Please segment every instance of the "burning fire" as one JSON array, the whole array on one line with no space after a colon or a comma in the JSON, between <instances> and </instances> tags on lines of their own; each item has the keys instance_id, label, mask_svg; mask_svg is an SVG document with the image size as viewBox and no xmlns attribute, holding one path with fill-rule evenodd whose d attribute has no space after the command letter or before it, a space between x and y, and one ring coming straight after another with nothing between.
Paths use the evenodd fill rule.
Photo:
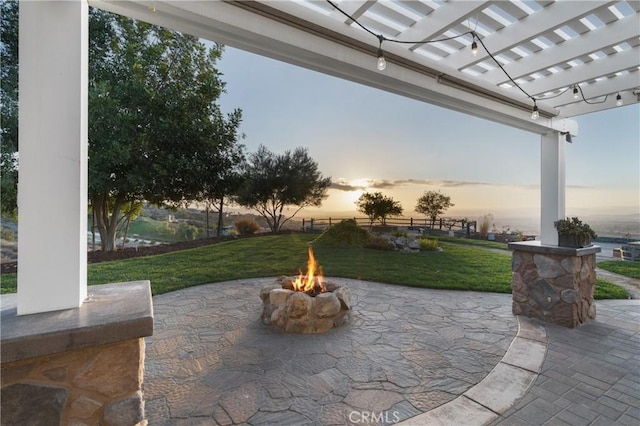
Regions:
<instances>
[{"instance_id":1,"label":"burning fire","mask_svg":"<svg viewBox=\"0 0 640 426\"><path fill-rule=\"evenodd\" d=\"M323 282L324 280L321 267L316 261L311 247L309 247L308 254L307 272L304 276L301 270L299 275L292 283L295 291L318 294L327 291Z\"/></svg>"}]
</instances>

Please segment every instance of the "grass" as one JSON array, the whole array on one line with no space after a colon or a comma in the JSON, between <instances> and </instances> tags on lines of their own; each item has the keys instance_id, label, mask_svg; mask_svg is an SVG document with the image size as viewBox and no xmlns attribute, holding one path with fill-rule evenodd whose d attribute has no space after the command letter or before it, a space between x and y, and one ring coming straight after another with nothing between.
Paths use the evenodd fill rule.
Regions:
<instances>
[{"instance_id":1,"label":"grass","mask_svg":"<svg viewBox=\"0 0 640 426\"><path fill-rule=\"evenodd\" d=\"M434 237L441 241L450 243L467 245L488 248L498 249L506 251L509 251L507 244L493 241L475 239L467 238L454 237L444 236L438 236Z\"/></svg>"},{"instance_id":2,"label":"grass","mask_svg":"<svg viewBox=\"0 0 640 426\"><path fill-rule=\"evenodd\" d=\"M92 264L88 268L88 281L90 285L139 280L150 280L154 295L203 284L247 278L297 274L299 269L306 268L306 248L312 236L301 234L289 234L238 240L155 256ZM511 293L511 258L508 253L502 254L467 245L441 242L444 251L411 253L381 251L352 246L320 245L314 247L315 256L323 267L326 276L353 278L415 287L507 293ZM626 292L617 286L598 279L595 298L627 298ZM16 274L2 275L2 293L16 292Z\"/></svg>"},{"instance_id":3,"label":"grass","mask_svg":"<svg viewBox=\"0 0 640 426\"><path fill-rule=\"evenodd\" d=\"M597 278L596 281L596 287L594 293L594 299L628 299L628 292L621 287L604 280Z\"/></svg>"},{"instance_id":4,"label":"grass","mask_svg":"<svg viewBox=\"0 0 640 426\"><path fill-rule=\"evenodd\" d=\"M634 261L602 261L597 264L598 268L622 275L628 277L633 278L640 279L640 262Z\"/></svg>"}]
</instances>

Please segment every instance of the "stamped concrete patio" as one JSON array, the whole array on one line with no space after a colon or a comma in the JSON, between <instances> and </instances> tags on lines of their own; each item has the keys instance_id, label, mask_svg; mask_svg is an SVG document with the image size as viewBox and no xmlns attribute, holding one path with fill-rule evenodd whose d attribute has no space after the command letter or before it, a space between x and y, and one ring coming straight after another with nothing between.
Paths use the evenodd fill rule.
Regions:
<instances>
[{"instance_id":1,"label":"stamped concrete patio","mask_svg":"<svg viewBox=\"0 0 640 426\"><path fill-rule=\"evenodd\" d=\"M640 418L639 384L640 338L637 301L598 302L599 320L573 331L544 325L511 315L511 295L419 289L346 279L331 279L349 286L354 294L354 317L350 324L321 335L292 335L273 330L260 322L260 287L274 279L248 279L191 288L154 297L155 334L147 340L145 387L146 411L150 425L273 425L414 424L481 424L490 423L519 424L587 424L594 420L626 421ZM589 401L596 401L589 420L580 416ZM596 359L590 360L590 352L575 342L587 342ZM596 411L598 407L611 407L606 418ZM586 370L599 366L598 380ZM565 370L573 360L580 365L575 370ZM600 389L602 401L598 402L593 388ZM607 338L606 345L598 350L598 343ZM613 324L600 324L601 319ZM617 343L626 345L616 350Z\"/></svg>"}]
</instances>

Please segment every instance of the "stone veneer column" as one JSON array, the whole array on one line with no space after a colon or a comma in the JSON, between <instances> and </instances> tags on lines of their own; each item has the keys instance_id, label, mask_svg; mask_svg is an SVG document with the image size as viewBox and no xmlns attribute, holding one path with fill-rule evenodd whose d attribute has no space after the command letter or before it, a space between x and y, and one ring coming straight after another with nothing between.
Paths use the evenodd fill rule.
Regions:
<instances>
[{"instance_id":1,"label":"stone veneer column","mask_svg":"<svg viewBox=\"0 0 640 426\"><path fill-rule=\"evenodd\" d=\"M149 281L91 286L91 299L79 308L20 316L16 315L16 294L0 296L2 320L1 329L1 409L3 425L116 425L121 426L146 425L142 387L144 367L144 337L153 334L153 313Z\"/></svg>"},{"instance_id":2,"label":"stone veneer column","mask_svg":"<svg viewBox=\"0 0 640 426\"><path fill-rule=\"evenodd\" d=\"M573 328L596 318L596 309L593 297L596 279L595 264L595 254L602 250L597 246L578 249L544 245L538 241L510 243L508 248L513 249L512 266L512 295L514 315L523 315L567 327Z\"/></svg>"}]
</instances>

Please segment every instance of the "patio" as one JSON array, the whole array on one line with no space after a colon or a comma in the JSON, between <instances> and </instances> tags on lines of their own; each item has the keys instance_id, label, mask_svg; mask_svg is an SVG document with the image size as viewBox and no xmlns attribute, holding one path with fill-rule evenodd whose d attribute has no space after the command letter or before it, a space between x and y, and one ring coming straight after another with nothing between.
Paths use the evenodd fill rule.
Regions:
<instances>
[{"instance_id":1,"label":"patio","mask_svg":"<svg viewBox=\"0 0 640 426\"><path fill-rule=\"evenodd\" d=\"M638 422L640 403L637 390L638 373L627 366L640 358L640 328L637 323L639 301L598 301L598 320L573 331L511 315L511 295L428 290L343 279L333 279L350 287L355 297L353 323L320 335L292 335L280 333L260 323L261 300L258 296L260 287L272 279L251 279L201 286L154 297L155 333L147 339L144 394L149 425L213 424L292 425L393 424L404 421L408 424L541 424L553 418L556 424L586 424L597 419L601 424Z\"/></svg>"}]
</instances>

